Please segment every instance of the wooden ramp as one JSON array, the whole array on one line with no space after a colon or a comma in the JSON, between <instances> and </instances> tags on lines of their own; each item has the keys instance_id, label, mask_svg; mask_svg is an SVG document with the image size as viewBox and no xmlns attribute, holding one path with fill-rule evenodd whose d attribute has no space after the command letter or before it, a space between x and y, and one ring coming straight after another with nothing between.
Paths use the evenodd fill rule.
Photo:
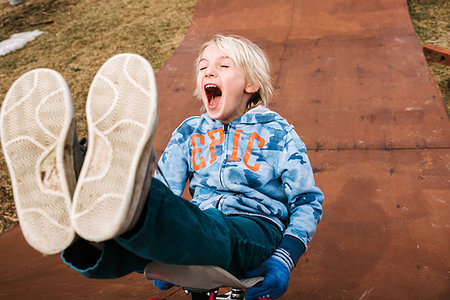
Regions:
<instances>
[{"instance_id":1,"label":"wooden ramp","mask_svg":"<svg viewBox=\"0 0 450 300\"><path fill-rule=\"evenodd\" d=\"M187 117L199 113L200 104L191 96L194 88L193 64L199 46L215 33L243 35L262 46L270 58L277 94L270 107L289 120L307 145L316 176L317 185L325 192L324 217L307 254L303 256L292 274L289 290L283 299L450 299L450 293L450 134L449 119L411 24L405 0L323 0L319 1L291 0L279 1L199 0L190 28L183 42L157 76L161 106L160 119L155 146L159 153L163 150L174 128ZM146 299L150 297L168 297L175 300L188 299L181 290L158 291L140 275L135 274L116 280L86 280L64 265L57 256L43 257L26 245L20 233L20 227L0 235L0 299Z\"/></svg>"}]
</instances>

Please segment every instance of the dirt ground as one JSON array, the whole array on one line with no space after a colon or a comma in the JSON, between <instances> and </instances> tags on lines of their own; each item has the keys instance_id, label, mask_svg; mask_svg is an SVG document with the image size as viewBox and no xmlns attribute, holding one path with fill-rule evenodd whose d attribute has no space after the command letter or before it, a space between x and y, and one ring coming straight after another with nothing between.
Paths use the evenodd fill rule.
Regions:
<instances>
[{"instance_id":1,"label":"dirt ground","mask_svg":"<svg viewBox=\"0 0 450 300\"><path fill-rule=\"evenodd\" d=\"M63 75L70 86L75 106L79 131L79 136L87 136L84 117L84 107L90 84L97 70L109 57L122 52L131 52L139 54L149 60L157 73L184 37L189 26L195 6L195 0L150 0L140 1L124 0L118 1L96 0L28 0L17 6L10 6L8 1L2 0L0 4L0 41L10 38L10 34L38 29L45 33L21 49L0 58L0 102L4 99L6 93L11 85L21 74L32 69L44 67L54 69ZM449 49L450 22L449 18L450 4L445 0L408 0L412 21L421 44L431 43ZM0 152L0 233L16 225L17 221L9 178L3 156ZM430 67L448 108L450 108L450 68L434 63Z\"/></svg>"}]
</instances>

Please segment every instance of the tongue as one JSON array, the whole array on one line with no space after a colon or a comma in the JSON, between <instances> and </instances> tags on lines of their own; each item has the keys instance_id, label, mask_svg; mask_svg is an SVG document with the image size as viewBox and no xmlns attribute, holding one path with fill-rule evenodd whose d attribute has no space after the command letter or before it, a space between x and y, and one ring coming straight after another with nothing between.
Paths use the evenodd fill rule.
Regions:
<instances>
[{"instance_id":1,"label":"tongue","mask_svg":"<svg viewBox=\"0 0 450 300\"><path fill-rule=\"evenodd\" d=\"M210 101L209 102L210 106L213 106L219 103L221 98L221 95L214 95Z\"/></svg>"}]
</instances>

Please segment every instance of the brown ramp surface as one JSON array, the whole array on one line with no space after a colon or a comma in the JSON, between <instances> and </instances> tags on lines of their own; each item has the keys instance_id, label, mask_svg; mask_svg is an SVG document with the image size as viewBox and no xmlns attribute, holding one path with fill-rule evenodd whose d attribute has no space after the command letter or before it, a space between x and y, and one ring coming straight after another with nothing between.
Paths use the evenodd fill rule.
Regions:
<instances>
[{"instance_id":1,"label":"brown ramp surface","mask_svg":"<svg viewBox=\"0 0 450 300\"><path fill-rule=\"evenodd\" d=\"M448 202L450 195L450 123L440 95L433 81L411 24L405 0L323 0L319 1L291 0L279 1L199 0L191 26L184 41L157 76L160 95L161 114L155 146L160 154L174 129L184 119L199 112L200 105L192 96L194 85L192 65L199 46L214 33L236 34L243 35L262 46L270 58L277 94L270 107L288 119L308 146L318 185L326 193L325 214L307 254L303 256L293 273L288 292L282 299L450 299L450 212ZM63 265L57 256L43 257L27 246L17 228L0 236L1 257L0 262L0 299L71 299L84 298L107 299L142 299L166 296L170 299L189 299L180 291L159 292L139 275L133 274L121 279L104 281L85 279Z\"/></svg>"}]
</instances>

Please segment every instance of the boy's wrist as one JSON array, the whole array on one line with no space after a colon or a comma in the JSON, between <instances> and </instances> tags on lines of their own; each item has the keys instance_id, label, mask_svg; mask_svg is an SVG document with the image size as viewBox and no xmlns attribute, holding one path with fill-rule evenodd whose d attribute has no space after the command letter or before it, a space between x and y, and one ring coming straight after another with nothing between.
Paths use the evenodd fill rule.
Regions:
<instances>
[{"instance_id":1,"label":"boy's wrist","mask_svg":"<svg viewBox=\"0 0 450 300\"><path fill-rule=\"evenodd\" d=\"M284 260L291 270L295 267L301 255L306 251L306 247L301 240L290 235L284 235L282 240L280 244L274 254L276 256Z\"/></svg>"},{"instance_id":2,"label":"boy's wrist","mask_svg":"<svg viewBox=\"0 0 450 300\"><path fill-rule=\"evenodd\" d=\"M291 270L292 271L295 266L294 262L287 251L286 250L282 248L277 248L272 257L278 260L284 264L286 266L290 273Z\"/></svg>"}]
</instances>

